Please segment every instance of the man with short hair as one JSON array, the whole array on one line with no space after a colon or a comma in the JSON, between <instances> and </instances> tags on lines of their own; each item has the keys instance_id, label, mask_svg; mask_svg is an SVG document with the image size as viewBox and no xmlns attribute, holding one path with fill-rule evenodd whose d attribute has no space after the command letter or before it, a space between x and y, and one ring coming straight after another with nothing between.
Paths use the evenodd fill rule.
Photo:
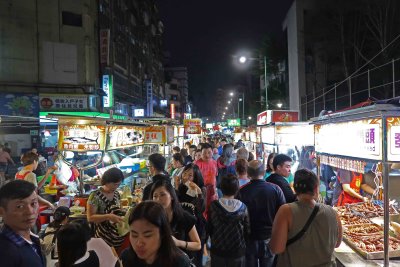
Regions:
<instances>
[{"instance_id":1,"label":"man with short hair","mask_svg":"<svg viewBox=\"0 0 400 267\"><path fill-rule=\"evenodd\" d=\"M271 236L272 227L275 216L280 206L285 204L285 198L281 190L277 185L266 182L263 179L265 172L263 162L256 160L249 162L247 171L250 182L243 186L239 191L238 197L248 208L250 219L250 237L246 247L246 267L267 267L272 266L274 260L274 256L267 245Z\"/></svg>"},{"instance_id":2,"label":"man with short hair","mask_svg":"<svg viewBox=\"0 0 400 267\"><path fill-rule=\"evenodd\" d=\"M292 159L288 156L284 154L279 154L274 157L272 165L273 165L274 173L269 176L268 178L268 182L275 184L280 187L283 192L284 195L287 203L291 203L295 201L296 200L296 196L294 193L285 177L289 177L290 173Z\"/></svg>"},{"instance_id":3,"label":"man with short hair","mask_svg":"<svg viewBox=\"0 0 400 267\"><path fill-rule=\"evenodd\" d=\"M37 219L39 206L38 197L36 193L36 188L32 183L22 180L16 180L8 183L0 188L0 215L3 219L4 225L0 233L0 258L2 267L45 267L45 259L41 251L39 238L29 230L35 225Z\"/></svg>"},{"instance_id":4,"label":"man with short hair","mask_svg":"<svg viewBox=\"0 0 400 267\"><path fill-rule=\"evenodd\" d=\"M152 198L150 195L152 185L157 181L163 179L167 179L168 181L170 180L168 175L165 171L165 168L166 160L161 154L155 153L150 155L148 159L149 163L148 168L149 172L152 177L152 182L151 182L144 187L143 192L142 200L151 200Z\"/></svg>"},{"instance_id":5,"label":"man with short hair","mask_svg":"<svg viewBox=\"0 0 400 267\"><path fill-rule=\"evenodd\" d=\"M209 144L205 143L202 147L201 152L201 158L194 162L199 168L204 180L204 184L206 188L206 204L204 216L207 218L208 207L213 200L217 199L216 188L216 177L218 173L217 163L212 157L213 153L212 148Z\"/></svg>"},{"instance_id":6,"label":"man with short hair","mask_svg":"<svg viewBox=\"0 0 400 267\"><path fill-rule=\"evenodd\" d=\"M244 147L239 147L241 148L237 149L236 153L236 157L237 161L239 159L243 159L247 161L249 157L249 151Z\"/></svg>"}]
</instances>

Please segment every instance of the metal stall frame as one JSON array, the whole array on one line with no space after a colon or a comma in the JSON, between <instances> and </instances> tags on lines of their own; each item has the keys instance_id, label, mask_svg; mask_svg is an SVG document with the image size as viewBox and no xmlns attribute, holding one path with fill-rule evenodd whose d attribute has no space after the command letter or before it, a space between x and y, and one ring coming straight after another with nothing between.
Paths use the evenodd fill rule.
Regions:
<instances>
[{"instance_id":1,"label":"metal stall frame","mask_svg":"<svg viewBox=\"0 0 400 267\"><path fill-rule=\"evenodd\" d=\"M389 266L389 187L389 175L388 164L397 163L399 161L389 161L388 158L388 118L395 117L400 117L400 109L398 106L387 104L376 104L371 106L325 115L311 120L311 123L315 125L321 125L348 122L371 119L381 119L381 123L382 139L380 143L382 150L382 154L380 159L373 159L360 156L358 157L336 154L332 154L325 152L318 152L317 141L316 142L316 150L318 158L318 166L321 155L326 155L339 156L343 158L353 159L355 158L375 162L380 162L382 166L383 194L384 196L383 200L384 216L383 215L384 223L384 266ZM317 138L317 133L315 130L315 138Z\"/></svg>"}]
</instances>

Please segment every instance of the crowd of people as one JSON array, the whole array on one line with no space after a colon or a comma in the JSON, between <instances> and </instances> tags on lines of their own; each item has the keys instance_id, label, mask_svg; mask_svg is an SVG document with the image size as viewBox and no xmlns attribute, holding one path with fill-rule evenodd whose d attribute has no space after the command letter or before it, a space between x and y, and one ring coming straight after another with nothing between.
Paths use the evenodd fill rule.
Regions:
<instances>
[{"instance_id":1,"label":"crowd of people","mask_svg":"<svg viewBox=\"0 0 400 267\"><path fill-rule=\"evenodd\" d=\"M160 154L149 155L147 167L152 179L143 189L143 200L129 212L126 222L121 211L121 197L117 189L125 178L118 168L109 168L101 178L101 186L90 194L87 204L87 220L69 220L70 210L62 206L55 209L53 222L47 227L41 240L32 232L37 220L39 204L55 208L37 194L40 187L32 173L37 166L38 159L30 152L21 159L25 167L19 172L16 180L7 183L0 188L0 211L4 224L0 237L0 248L1 266L37 267L50 266L68 267L75 266L132 266L173 267L206 266L209 260L212 267L320 266L335 266L334 249L340 245L342 237L341 223L333 207L316 202L319 192L319 179L311 170L298 169L290 179L292 158L283 154L271 154L267 160L267 167L239 142L234 144L225 138L215 138L207 137L197 146L187 142L183 148L175 147L170 163ZM119 229L122 223L127 223L130 231L122 235ZM306 226L310 229L302 236L298 236ZM312 223L307 225L311 217Z\"/></svg>"}]
</instances>

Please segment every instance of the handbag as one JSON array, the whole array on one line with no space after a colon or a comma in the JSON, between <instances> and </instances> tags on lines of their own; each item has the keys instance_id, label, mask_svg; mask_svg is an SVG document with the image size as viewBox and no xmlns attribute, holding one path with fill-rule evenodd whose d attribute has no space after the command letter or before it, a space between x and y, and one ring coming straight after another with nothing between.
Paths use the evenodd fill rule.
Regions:
<instances>
[{"instance_id":1,"label":"handbag","mask_svg":"<svg viewBox=\"0 0 400 267\"><path fill-rule=\"evenodd\" d=\"M311 223L315 217L319 210L319 205L317 204L315 204L314 208L311 214L303 228L293 237L291 238L287 241L286 246L287 247L301 238L305 233L308 229Z\"/></svg>"}]
</instances>

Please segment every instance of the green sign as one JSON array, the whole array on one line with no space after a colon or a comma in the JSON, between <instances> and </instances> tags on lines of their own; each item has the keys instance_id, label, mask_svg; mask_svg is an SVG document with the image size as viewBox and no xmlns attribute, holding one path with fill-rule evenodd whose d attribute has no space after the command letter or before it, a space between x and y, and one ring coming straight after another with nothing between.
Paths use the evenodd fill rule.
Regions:
<instances>
[{"instance_id":1,"label":"green sign","mask_svg":"<svg viewBox=\"0 0 400 267\"><path fill-rule=\"evenodd\" d=\"M227 122L228 126L238 126L242 125L240 123L240 119L238 118L236 119L228 119Z\"/></svg>"}]
</instances>

